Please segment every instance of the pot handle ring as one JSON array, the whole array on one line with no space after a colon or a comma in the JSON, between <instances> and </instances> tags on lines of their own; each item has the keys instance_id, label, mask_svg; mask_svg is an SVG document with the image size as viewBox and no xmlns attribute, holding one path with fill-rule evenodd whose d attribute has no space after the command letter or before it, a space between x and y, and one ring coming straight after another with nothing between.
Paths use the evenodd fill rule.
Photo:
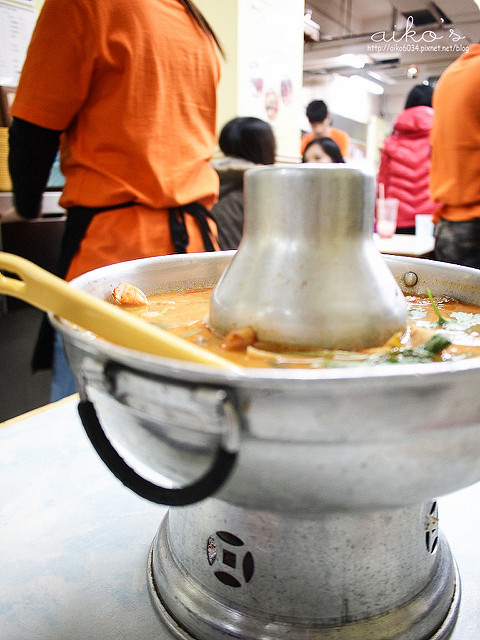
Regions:
<instances>
[{"instance_id":1,"label":"pot handle ring","mask_svg":"<svg viewBox=\"0 0 480 640\"><path fill-rule=\"evenodd\" d=\"M118 479L128 488L140 496L152 502L169 506L184 506L198 502L210 496L220 488L230 474L236 461L238 451L229 452L221 444L218 449L216 457L211 467L203 476L187 486L176 488L162 487L140 476L120 455L107 437L98 418L94 404L89 400L81 399L78 406L78 412L87 435L90 441L100 458L113 474Z\"/></svg>"}]
</instances>

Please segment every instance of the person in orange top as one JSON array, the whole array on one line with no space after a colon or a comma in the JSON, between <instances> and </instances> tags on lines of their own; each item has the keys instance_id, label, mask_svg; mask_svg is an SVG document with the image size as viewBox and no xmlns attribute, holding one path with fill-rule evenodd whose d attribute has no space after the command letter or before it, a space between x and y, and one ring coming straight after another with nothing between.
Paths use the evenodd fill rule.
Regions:
<instances>
[{"instance_id":1,"label":"person in orange top","mask_svg":"<svg viewBox=\"0 0 480 640\"><path fill-rule=\"evenodd\" d=\"M91 269L132 259L176 253L217 250L216 225L208 213L218 194L218 175L210 164L216 141L216 92L220 74L219 45L210 27L191 0L45 0L34 31L11 110L9 166L13 185L15 207L20 217L29 218L39 216L41 198L60 140L61 168L66 180L59 204L68 210L58 275L69 280ZM37 357L34 368L47 368L51 359Z\"/></svg>"},{"instance_id":2,"label":"person in orange top","mask_svg":"<svg viewBox=\"0 0 480 640\"><path fill-rule=\"evenodd\" d=\"M341 154L344 159L350 157L350 136L344 131L331 126L331 117L328 111L327 106L323 100L316 100L309 103L306 110L306 114L313 131L303 135L301 141L301 154L303 155L306 147L313 139L327 137L332 139L336 142L340 149Z\"/></svg>"},{"instance_id":3,"label":"person in orange top","mask_svg":"<svg viewBox=\"0 0 480 640\"><path fill-rule=\"evenodd\" d=\"M435 259L480 269L480 44L474 44L445 70L434 89L433 100L434 115L431 142L432 150L430 180L431 198L442 205L435 214Z\"/></svg>"}]
</instances>

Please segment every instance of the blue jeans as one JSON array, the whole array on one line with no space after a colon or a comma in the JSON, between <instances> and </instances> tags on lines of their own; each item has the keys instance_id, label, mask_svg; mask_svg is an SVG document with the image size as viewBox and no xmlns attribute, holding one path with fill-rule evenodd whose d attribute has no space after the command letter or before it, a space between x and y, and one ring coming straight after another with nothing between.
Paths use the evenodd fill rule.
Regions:
<instances>
[{"instance_id":1,"label":"blue jeans","mask_svg":"<svg viewBox=\"0 0 480 640\"><path fill-rule=\"evenodd\" d=\"M68 364L61 336L58 332L55 331L53 361L53 369L51 389L51 402L54 402L77 392L76 380Z\"/></svg>"}]
</instances>

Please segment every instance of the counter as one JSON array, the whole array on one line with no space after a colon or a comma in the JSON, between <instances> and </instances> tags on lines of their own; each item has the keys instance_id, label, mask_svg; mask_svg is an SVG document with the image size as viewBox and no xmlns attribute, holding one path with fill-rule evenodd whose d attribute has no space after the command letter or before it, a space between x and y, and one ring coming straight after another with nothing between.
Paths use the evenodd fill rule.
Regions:
<instances>
[{"instance_id":1,"label":"counter","mask_svg":"<svg viewBox=\"0 0 480 640\"><path fill-rule=\"evenodd\" d=\"M432 256L435 244L434 236L422 236L403 234L396 234L389 238L382 238L375 233L374 236L374 241L377 248L381 253L413 257L419 257L423 258Z\"/></svg>"},{"instance_id":2,"label":"counter","mask_svg":"<svg viewBox=\"0 0 480 640\"><path fill-rule=\"evenodd\" d=\"M42 214L64 214L65 210L59 206L58 202L61 195L61 191L48 191L43 194L41 210ZM0 192L0 214L5 212L13 207L13 194L10 192Z\"/></svg>"},{"instance_id":3,"label":"counter","mask_svg":"<svg viewBox=\"0 0 480 640\"><path fill-rule=\"evenodd\" d=\"M34 219L11 222L0 224L0 250L18 255L32 261L47 270L53 272L56 268L59 257L61 244L66 218L66 212L58 204L61 192L47 192L43 194L42 207L43 216ZM26 304L16 299L0 296L0 313L20 307L25 307ZM9 210L13 205L13 198L11 193L0 193L0 214Z\"/></svg>"},{"instance_id":4,"label":"counter","mask_svg":"<svg viewBox=\"0 0 480 640\"><path fill-rule=\"evenodd\" d=\"M0 487L0 630L0 638L7 640L128 640L175 640L159 620L151 607L146 585L146 567L149 548L166 508L146 502L122 486L104 466L86 438L76 411L77 396L72 397L0 425L0 466L3 472ZM450 640L473 640L480 637L480 554L477 543L480 526L480 483L439 499L440 522L458 563L462 581L463 594L459 618Z\"/></svg>"}]
</instances>

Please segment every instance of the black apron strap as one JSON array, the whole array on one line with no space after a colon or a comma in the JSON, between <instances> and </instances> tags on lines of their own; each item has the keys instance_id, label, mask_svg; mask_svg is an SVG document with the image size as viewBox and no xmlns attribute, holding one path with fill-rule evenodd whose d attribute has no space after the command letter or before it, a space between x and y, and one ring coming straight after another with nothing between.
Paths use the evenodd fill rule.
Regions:
<instances>
[{"instance_id":1,"label":"black apron strap","mask_svg":"<svg viewBox=\"0 0 480 640\"><path fill-rule=\"evenodd\" d=\"M201 233L205 251L210 252L215 251L212 232L208 223L208 218L212 219L209 211L202 205L196 202L178 207L169 208L169 223L171 238L175 248L176 253L186 253L189 240L188 232L186 227L184 213L190 214L197 222Z\"/></svg>"},{"instance_id":2,"label":"black apron strap","mask_svg":"<svg viewBox=\"0 0 480 640\"><path fill-rule=\"evenodd\" d=\"M131 201L107 207L102 207L94 208L78 206L69 208L67 212L67 218L63 236L59 262L57 266L56 274L60 277L65 278L72 260L79 248L80 244L86 233L88 226L95 215L102 212L130 207L135 205L135 202Z\"/></svg>"}]
</instances>

